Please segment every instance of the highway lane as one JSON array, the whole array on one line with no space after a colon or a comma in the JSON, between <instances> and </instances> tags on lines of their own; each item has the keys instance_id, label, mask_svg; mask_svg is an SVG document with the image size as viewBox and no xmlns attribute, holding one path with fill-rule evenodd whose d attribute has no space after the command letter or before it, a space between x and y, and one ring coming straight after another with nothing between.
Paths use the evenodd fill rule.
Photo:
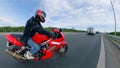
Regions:
<instances>
[{"instance_id":1,"label":"highway lane","mask_svg":"<svg viewBox=\"0 0 120 68\"><path fill-rule=\"evenodd\" d=\"M34 68L32 67L37 68L96 68L98 62L100 51L101 39L101 35L92 36L84 35L86 34L72 33L65 33L65 40L67 41L69 48L68 52L65 55L61 56L54 56L53 58L42 61L31 61L27 63L21 63L17 61L10 56L5 53L5 49L8 48L4 45L6 45L6 38L5 40L4 35L0 35L0 43L1 41L0 46L0 67L5 68L16 68L14 67L21 68Z\"/></svg>"}]
</instances>

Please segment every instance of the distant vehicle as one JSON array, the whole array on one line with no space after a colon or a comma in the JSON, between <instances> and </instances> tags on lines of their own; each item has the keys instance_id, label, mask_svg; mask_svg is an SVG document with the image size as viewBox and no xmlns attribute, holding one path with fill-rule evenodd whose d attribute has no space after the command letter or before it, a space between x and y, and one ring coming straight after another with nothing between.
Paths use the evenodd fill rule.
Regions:
<instances>
[{"instance_id":1,"label":"distant vehicle","mask_svg":"<svg viewBox=\"0 0 120 68\"><path fill-rule=\"evenodd\" d=\"M100 34L100 32L98 31L96 31L96 34Z\"/></svg>"},{"instance_id":2,"label":"distant vehicle","mask_svg":"<svg viewBox=\"0 0 120 68\"><path fill-rule=\"evenodd\" d=\"M87 28L87 34L90 35L95 35L94 30L94 28L90 27L92 28Z\"/></svg>"}]
</instances>

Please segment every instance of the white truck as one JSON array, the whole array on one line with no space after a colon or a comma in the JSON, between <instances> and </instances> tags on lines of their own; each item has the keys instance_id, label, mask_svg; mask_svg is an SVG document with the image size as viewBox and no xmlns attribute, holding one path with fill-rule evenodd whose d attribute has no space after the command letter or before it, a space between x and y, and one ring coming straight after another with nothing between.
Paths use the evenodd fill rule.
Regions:
<instances>
[{"instance_id":1,"label":"white truck","mask_svg":"<svg viewBox=\"0 0 120 68\"><path fill-rule=\"evenodd\" d=\"M87 29L87 34L90 35L95 35L94 28L92 27L88 28Z\"/></svg>"}]
</instances>

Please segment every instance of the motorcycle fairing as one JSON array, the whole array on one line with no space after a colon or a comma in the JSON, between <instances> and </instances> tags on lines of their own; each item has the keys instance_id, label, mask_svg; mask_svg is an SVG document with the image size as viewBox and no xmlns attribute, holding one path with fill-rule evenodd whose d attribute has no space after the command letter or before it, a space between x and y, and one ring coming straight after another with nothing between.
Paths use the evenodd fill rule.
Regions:
<instances>
[{"instance_id":1,"label":"motorcycle fairing","mask_svg":"<svg viewBox=\"0 0 120 68\"><path fill-rule=\"evenodd\" d=\"M8 41L14 45L19 46L23 46L21 42L17 40L18 39L10 34L8 34L5 36L7 40Z\"/></svg>"}]
</instances>

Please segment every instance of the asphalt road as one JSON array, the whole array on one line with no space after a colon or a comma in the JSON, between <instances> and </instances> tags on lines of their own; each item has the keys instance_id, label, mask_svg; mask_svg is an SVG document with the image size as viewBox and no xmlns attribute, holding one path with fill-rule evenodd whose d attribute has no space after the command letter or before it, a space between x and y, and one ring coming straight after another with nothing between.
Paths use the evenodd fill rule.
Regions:
<instances>
[{"instance_id":1,"label":"asphalt road","mask_svg":"<svg viewBox=\"0 0 120 68\"><path fill-rule=\"evenodd\" d=\"M17 61L13 58L5 53L5 49L7 48L6 45L6 38L5 40L4 35L0 35L0 67L3 68L96 68L96 65L97 67L100 51L101 39L101 35L91 36L85 35L87 34L71 33L65 33L65 40L67 41L69 48L68 52L65 55L61 56L54 56L53 58L42 61L31 61L27 63L22 63Z\"/></svg>"}]
</instances>

